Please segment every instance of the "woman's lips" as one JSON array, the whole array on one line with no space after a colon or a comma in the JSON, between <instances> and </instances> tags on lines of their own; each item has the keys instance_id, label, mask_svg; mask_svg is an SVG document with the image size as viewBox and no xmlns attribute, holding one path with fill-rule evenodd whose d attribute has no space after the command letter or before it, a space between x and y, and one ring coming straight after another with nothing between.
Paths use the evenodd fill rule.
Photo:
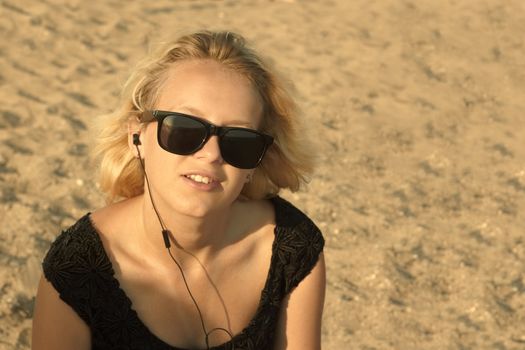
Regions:
<instances>
[{"instance_id":1,"label":"woman's lips","mask_svg":"<svg viewBox=\"0 0 525 350\"><path fill-rule=\"evenodd\" d=\"M216 189L220 187L220 181L210 176L202 174L186 174L182 176L189 185L193 187L201 190L210 191Z\"/></svg>"},{"instance_id":2,"label":"woman's lips","mask_svg":"<svg viewBox=\"0 0 525 350\"><path fill-rule=\"evenodd\" d=\"M192 180L196 182L207 184L213 182L213 179L207 176L201 175L189 174L191 175L185 175L185 177L189 178Z\"/></svg>"}]
</instances>

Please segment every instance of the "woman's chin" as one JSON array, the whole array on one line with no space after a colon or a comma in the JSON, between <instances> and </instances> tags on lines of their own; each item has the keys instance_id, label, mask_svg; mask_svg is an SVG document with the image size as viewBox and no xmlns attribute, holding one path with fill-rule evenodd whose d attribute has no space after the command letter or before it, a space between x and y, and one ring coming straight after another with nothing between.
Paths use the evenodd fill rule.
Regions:
<instances>
[{"instance_id":1,"label":"woman's chin","mask_svg":"<svg viewBox=\"0 0 525 350\"><path fill-rule=\"evenodd\" d=\"M183 215L196 218L204 218L214 214L215 213L222 212L228 209L232 204L226 202L222 203L212 198L198 198L202 196L193 196L190 198L180 198L180 200L172 206L172 210L173 210Z\"/></svg>"}]
</instances>

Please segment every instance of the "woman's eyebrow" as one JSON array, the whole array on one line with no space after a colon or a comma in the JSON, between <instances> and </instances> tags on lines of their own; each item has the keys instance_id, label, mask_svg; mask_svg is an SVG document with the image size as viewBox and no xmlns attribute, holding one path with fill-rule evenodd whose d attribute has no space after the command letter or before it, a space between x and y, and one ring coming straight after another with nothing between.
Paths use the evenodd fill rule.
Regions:
<instances>
[{"instance_id":1,"label":"woman's eyebrow","mask_svg":"<svg viewBox=\"0 0 525 350\"><path fill-rule=\"evenodd\" d=\"M203 112L193 107L189 106L181 105L183 106L170 106L170 107L169 111L186 112L193 115L197 117L201 117L202 118L204 114Z\"/></svg>"},{"instance_id":2,"label":"woman's eyebrow","mask_svg":"<svg viewBox=\"0 0 525 350\"><path fill-rule=\"evenodd\" d=\"M204 113L198 109L190 106L181 105L183 106L170 106L170 107L169 111L186 112L192 115L193 116L210 121L205 118L204 117ZM242 126L250 128L255 128L253 124L249 122L244 120L234 119L229 119L225 121L224 125L231 125Z\"/></svg>"},{"instance_id":3,"label":"woman's eyebrow","mask_svg":"<svg viewBox=\"0 0 525 350\"><path fill-rule=\"evenodd\" d=\"M253 124L245 121L237 120L228 120L223 124L227 125L231 125L242 126L249 128L254 128Z\"/></svg>"}]
</instances>

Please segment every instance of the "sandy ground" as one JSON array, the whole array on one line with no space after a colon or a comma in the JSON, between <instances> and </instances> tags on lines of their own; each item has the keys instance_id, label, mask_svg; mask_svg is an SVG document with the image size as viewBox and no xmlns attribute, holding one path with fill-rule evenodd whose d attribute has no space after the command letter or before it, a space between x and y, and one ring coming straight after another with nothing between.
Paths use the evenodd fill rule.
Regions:
<instances>
[{"instance_id":1,"label":"sandy ground","mask_svg":"<svg viewBox=\"0 0 525 350\"><path fill-rule=\"evenodd\" d=\"M86 212L103 205L95 183L96 167L88 160L93 138L90 128L94 117L114 109L118 92L132 65L160 38L190 29L208 28L240 31L295 84L297 97L321 154L319 168L306 192L283 194L312 216L325 233L328 283L323 329L324 349L525 349L525 3L521 0L409 0L246 1L0 0L0 277L0 349L29 349L33 300L42 257L57 234Z\"/></svg>"}]
</instances>

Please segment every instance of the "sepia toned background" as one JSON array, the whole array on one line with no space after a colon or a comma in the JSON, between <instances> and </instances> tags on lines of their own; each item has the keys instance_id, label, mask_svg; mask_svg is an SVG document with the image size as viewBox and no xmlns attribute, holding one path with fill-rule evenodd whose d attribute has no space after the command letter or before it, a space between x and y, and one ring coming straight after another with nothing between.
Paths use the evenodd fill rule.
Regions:
<instances>
[{"instance_id":1,"label":"sepia toned background","mask_svg":"<svg viewBox=\"0 0 525 350\"><path fill-rule=\"evenodd\" d=\"M308 213L325 233L328 280L323 329L324 349L495 349L500 350L525 349L525 2L521 0L402 0L250 1L0 0L0 349L29 349L34 296L42 258L56 235L85 213L104 204L96 182L97 165L88 157L94 143L93 118L115 108L120 88L135 63L157 42L198 28L226 29L240 32L292 82L307 125L319 151L319 167L306 191L282 194Z\"/></svg>"}]
</instances>

